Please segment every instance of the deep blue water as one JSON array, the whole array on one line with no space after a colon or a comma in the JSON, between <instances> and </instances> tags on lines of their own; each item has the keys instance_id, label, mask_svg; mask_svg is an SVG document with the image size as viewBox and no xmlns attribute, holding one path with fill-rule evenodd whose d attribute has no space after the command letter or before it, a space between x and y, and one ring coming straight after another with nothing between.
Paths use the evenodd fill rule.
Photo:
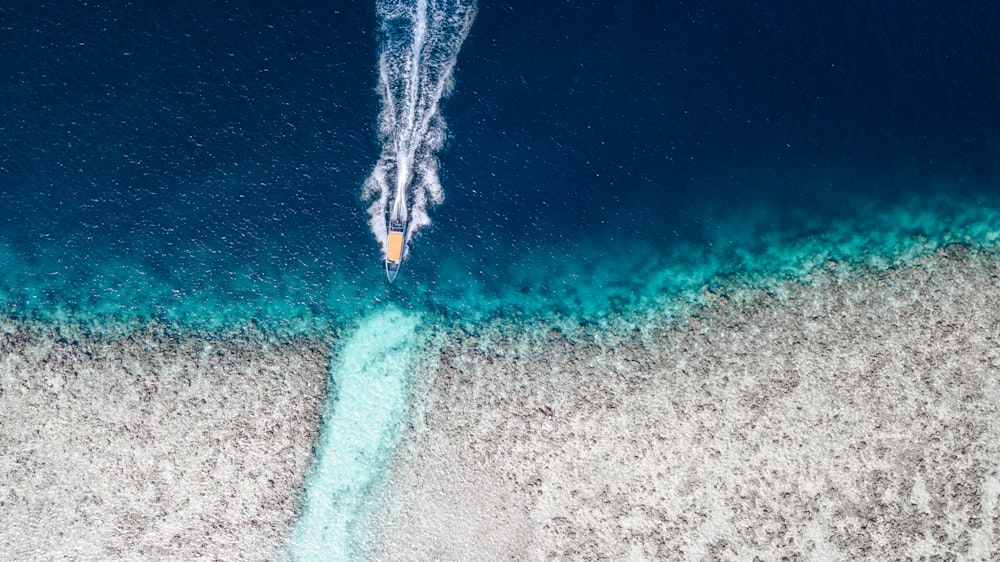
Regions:
<instances>
[{"instance_id":1,"label":"deep blue water","mask_svg":"<svg viewBox=\"0 0 1000 562\"><path fill-rule=\"evenodd\" d=\"M417 235L396 285L389 286L360 196L361 187L378 157L377 24L374 6L352 2L304 2L101 3L60 2L0 8L0 296L9 315L85 321L155 317L198 328L252 322L304 329L336 323L386 302L465 317L516 313L600 316L696 286L718 273L740 274L749 256L782 255L759 266L765 270L802 257L780 249L806 236L848 242L867 229L935 237L961 223L979 233L990 231L991 213L958 219L969 209L996 209L1000 86L1000 18L989 2L887 3L831 7L825 3L521 2L484 2L457 61L454 92L441 106L450 134L439 156L445 203L430 210L434 224ZM938 217L908 231L897 215L924 210ZM842 252L884 250L855 243ZM889 233L886 252L899 245L898 233Z\"/></svg>"}]
</instances>

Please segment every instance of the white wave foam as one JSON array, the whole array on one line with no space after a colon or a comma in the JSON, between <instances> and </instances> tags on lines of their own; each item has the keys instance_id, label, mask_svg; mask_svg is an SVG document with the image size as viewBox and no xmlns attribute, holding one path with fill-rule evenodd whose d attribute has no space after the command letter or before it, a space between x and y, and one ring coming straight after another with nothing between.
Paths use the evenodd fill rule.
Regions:
<instances>
[{"instance_id":1,"label":"white wave foam","mask_svg":"<svg viewBox=\"0 0 1000 562\"><path fill-rule=\"evenodd\" d=\"M431 224L427 209L443 201L444 193L439 180L435 152L442 147L446 137L446 125L439 112L439 101L452 90L452 72L461 46L469 32L476 13L476 0L419 0L415 3L398 0L381 0L376 4L380 27L379 88L383 101L378 125L383 152L363 188L363 198L371 203L368 210L372 232L385 250L387 246L387 214L407 222L407 242L421 227Z\"/></svg>"}]
</instances>

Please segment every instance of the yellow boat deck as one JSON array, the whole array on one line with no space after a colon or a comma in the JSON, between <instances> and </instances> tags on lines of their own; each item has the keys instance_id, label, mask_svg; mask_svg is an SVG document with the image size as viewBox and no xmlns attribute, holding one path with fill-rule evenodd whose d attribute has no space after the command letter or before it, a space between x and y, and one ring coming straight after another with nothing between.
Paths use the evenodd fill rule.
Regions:
<instances>
[{"instance_id":1,"label":"yellow boat deck","mask_svg":"<svg viewBox=\"0 0 1000 562\"><path fill-rule=\"evenodd\" d=\"M388 245L386 255L387 262L399 262L401 259L404 235L402 231L394 231L390 230L388 240Z\"/></svg>"}]
</instances>

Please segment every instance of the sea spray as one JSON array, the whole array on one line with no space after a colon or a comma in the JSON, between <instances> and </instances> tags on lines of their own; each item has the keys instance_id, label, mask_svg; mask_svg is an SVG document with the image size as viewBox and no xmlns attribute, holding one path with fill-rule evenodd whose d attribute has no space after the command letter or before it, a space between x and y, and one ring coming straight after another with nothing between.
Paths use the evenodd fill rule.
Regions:
<instances>
[{"instance_id":1,"label":"sea spray","mask_svg":"<svg viewBox=\"0 0 1000 562\"><path fill-rule=\"evenodd\" d=\"M438 104L452 89L452 73L461 46L469 32L476 13L476 0L420 0L416 1L382 0L376 3L380 25L379 89L382 99L382 108L379 118L379 133L383 151L364 187L363 197L372 202L368 210L372 232L385 250L387 246L386 213L390 212L407 224L406 240L410 240L418 229L431 223L427 208L442 202L444 194L437 172L436 151L441 148L446 137L446 128Z\"/></svg>"},{"instance_id":2,"label":"sea spray","mask_svg":"<svg viewBox=\"0 0 1000 562\"><path fill-rule=\"evenodd\" d=\"M362 514L365 493L373 486L384 469L395 444L398 424L406 412L408 375L418 344L419 317L405 314L393 307L367 317L330 365L334 390L328 399L322 431L315 448L316 461L306 483L304 504L287 554L294 561L348 561L352 559L354 528Z\"/></svg>"}]
</instances>

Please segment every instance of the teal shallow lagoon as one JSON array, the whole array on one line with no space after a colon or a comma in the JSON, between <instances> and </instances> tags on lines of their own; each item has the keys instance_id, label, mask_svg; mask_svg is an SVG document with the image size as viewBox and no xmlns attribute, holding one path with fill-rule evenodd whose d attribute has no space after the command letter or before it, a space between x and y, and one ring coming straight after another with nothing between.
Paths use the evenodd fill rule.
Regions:
<instances>
[{"instance_id":1,"label":"teal shallow lagoon","mask_svg":"<svg viewBox=\"0 0 1000 562\"><path fill-rule=\"evenodd\" d=\"M407 410L409 379L417 364L414 354L422 348L417 333L421 319L392 307L365 318L359 328L351 334L331 365L330 375L333 386L325 409L321 436L315 447L315 464L308 476L302 510L290 539L288 556L295 561L351 560L368 495L378 484L395 444Z\"/></svg>"},{"instance_id":2,"label":"teal shallow lagoon","mask_svg":"<svg viewBox=\"0 0 1000 562\"><path fill-rule=\"evenodd\" d=\"M169 276L156 273L140 261L91 255L88 260L70 260L66 254L22 256L9 245L0 246L3 267L0 303L6 316L31 321L65 323L96 331L155 321L198 332L224 332L254 327L282 336L321 336L341 326L350 326L358 316L393 302L409 310L440 315L443 321L467 324L499 317L573 325L593 323L609 316L642 316L647 311L659 312L726 278L737 284L760 284L771 278L794 278L829 260L864 263L887 267L953 242L986 249L997 246L998 204L985 194L972 201L950 199L943 188L939 193L892 204L858 198L854 204L858 215L827 222L806 219L786 230L774 227L780 215L765 209L713 218L712 239L667 245L644 240L607 239L580 234L560 243L525 247L514 256L498 255L489 268L469 269L471 258L484 259L478 250L447 252L421 244L434 242L429 234L415 242L424 256L408 264L407 276L399 285L387 286L377 277L381 268L373 247L370 262L355 276L321 265L268 263L267 257L248 263L229 259L221 250L201 256L197 270L174 269Z\"/></svg>"}]
</instances>

